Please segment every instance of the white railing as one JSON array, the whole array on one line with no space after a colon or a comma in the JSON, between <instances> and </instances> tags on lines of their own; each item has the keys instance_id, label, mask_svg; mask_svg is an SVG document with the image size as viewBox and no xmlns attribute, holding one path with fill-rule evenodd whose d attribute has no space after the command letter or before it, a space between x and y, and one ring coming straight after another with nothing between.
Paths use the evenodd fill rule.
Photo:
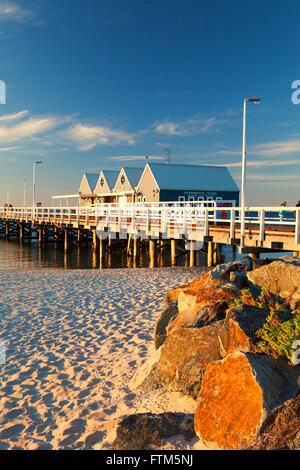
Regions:
<instances>
[{"instance_id":1,"label":"white railing","mask_svg":"<svg viewBox=\"0 0 300 470\"><path fill-rule=\"evenodd\" d=\"M124 205L114 204L99 204L94 206L58 207L0 207L0 219L20 221L34 223L47 223L92 226L116 231L125 230L129 233L135 233L135 231L149 231L154 234L159 232L164 233L174 231L180 236L193 232L193 238L197 232L207 235L212 228L223 225L230 233L229 238L235 238L235 230L241 230L241 217L242 211L240 207L208 207L203 204L185 202L181 203L176 202L172 203L133 203ZM266 230L273 228L292 233L294 237L295 244L300 244L300 207L278 207L247 207L245 211L245 224L246 230L256 230L259 234L259 240L264 241Z\"/></svg>"}]
</instances>

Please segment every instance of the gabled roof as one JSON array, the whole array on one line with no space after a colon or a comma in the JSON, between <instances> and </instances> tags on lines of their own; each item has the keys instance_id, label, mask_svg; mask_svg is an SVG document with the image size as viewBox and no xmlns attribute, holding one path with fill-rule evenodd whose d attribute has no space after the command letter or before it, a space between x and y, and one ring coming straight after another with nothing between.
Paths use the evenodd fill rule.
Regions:
<instances>
[{"instance_id":1,"label":"gabled roof","mask_svg":"<svg viewBox=\"0 0 300 470\"><path fill-rule=\"evenodd\" d=\"M122 167L125 172L128 179L132 188L134 189L138 184L142 174L144 170L144 168L128 167Z\"/></svg>"},{"instance_id":2,"label":"gabled roof","mask_svg":"<svg viewBox=\"0 0 300 470\"><path fill-rule=\"evenodd\" d=\"M114 186L117 180L119 173L119 171L117 170L102 170L102 172L110 189L112 189Z\"/></svg>"},{"instance_id":3,"label":"gabled roof","mask_svg":"<svg viewBox=\"0 0 300 470\"><path fill-rule=\"evenodd\" d=\"M99 173L85 173L86 178L91 191L94 191L95 188L99 177Z\"/></svg>"},{"instance_id":4,"label":"gabled roof","mask_svg":"<svg viewBox=\"0 0 300 470\"><path fill-rule=\"evenodd\" d=\"M195 165L172 164L152 163L147 163L161 191L162 190L183 190L230 191L240 191L237 185L226 167L217 166Z\"/></svg>"},{"instance_id":5,"label":"gabled roof","mask_svg":"<svg viewBox=\"0 0 300 470\"><path fill-rule=\"evenodd\" d=\"M80 186L78 191L82 194L85 195L92 195L93 192L96 186L99 175L100 174L90 173L84 173L84 174L81 181Z\"/></svg>"}]
</instances>

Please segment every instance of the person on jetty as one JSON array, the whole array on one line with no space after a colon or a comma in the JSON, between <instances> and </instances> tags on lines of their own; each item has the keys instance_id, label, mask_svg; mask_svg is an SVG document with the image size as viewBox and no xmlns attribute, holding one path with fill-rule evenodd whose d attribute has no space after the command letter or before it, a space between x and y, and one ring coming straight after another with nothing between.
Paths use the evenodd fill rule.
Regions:
<instances>
[{"instance_id":1,"label":"person on jetty","mask_svg":"<svg viewBox=\"0 0 300 470\"><path fill-rule=\"evenodd\" d=\"M286 216L286 212L284 210L280 210L279 214L280 216L280 221L282 222ZM281 203L280 206L286 207L287 206L287 202L285 201Z\"/></svg>"}]
</instances>

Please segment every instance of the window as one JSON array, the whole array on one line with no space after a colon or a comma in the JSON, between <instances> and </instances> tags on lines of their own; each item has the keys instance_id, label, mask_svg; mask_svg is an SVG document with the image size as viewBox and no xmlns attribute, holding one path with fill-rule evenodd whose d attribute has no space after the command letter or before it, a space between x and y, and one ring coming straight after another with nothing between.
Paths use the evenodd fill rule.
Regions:
<instances>
[{"instance_id":1,"label":"window","mask_svg":"<svg viewBox=\"0 0 300 470\"><path fill-rule=\"evenodd\" d=\"M122 186L123 186L125 182L125 178L124 175L122 175L120 181Z\"/></svg>"},{"instance_id":2,"label":"window","mask_svg":"<svg viewBox=\"0 0 300 470\"><path fill-rule=\"evenodd\" d=\"M222 197L216 197L216 201L222 201Z\"/></svg>"},{"instance_id":3,"label":"window","mask_svg":"<svg viewBox=\"0 0 300 470\"><path fill-rule=\"evenodd\" d=\"M146 202L146 198L147 200L146 196L143 196L143 202Z\"/></svg>"},{"instance_id":4,"label":"window","mask_svg":"<svg viewBox=\"0 0 300 470\"><path fill-rule=\"evenodd\" d=\"M104 183L104 181L103 176L100 180L100 186L103 187Z\"/></svg>"},{"instance_id":5,"label":"window","mask_svg":"<svg viewBox=\"0 0 300 470\"><path fill-rule=\"evenodd\" d=\"M203 201L205 199L202 197L198 197L198 201Z\"/></svg>"},{"instance_id":6,"label":"window","mask_svg":"<svg viewBox=\"0 0 300 470\"><path fill-rule=\"evenodd\" d=\"M178 199L178 201L185 201L185 196L179 196Z\"/></svg>"},{"instance_id":7,"label":"window","mask_svg":"<svg viewBox=\"0 0 300 470\"><path fill-rule=\"evenodd\" d=\"M194 197L193 196L189 196L191 197L188 197L188 200L193 202L194 201Z\"/></svg>"}]
</instances>

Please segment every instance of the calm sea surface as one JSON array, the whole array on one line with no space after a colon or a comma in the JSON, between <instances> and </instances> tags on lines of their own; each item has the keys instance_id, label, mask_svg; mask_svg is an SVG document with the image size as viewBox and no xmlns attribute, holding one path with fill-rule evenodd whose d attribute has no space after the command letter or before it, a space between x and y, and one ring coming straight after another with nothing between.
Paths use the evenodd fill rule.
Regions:
<instances>
[{"instance_id":1,"label":"calm sea surface","mask_svg":"<svg viewBox=\"0 0 300 470\"><path fill-rule=\"evenodd\" d=\"M145 267L149 266L149 261L148 254L144 252L135 265L131 257L127 257L126 250L114 247L110 253L107 249L105 259L101 262L99 255L95 254L90 247L82 247L72 246L67 254L65 253L61 244L50 244L39 247L37 243L21 243L17 241L0 239L0 269L13 269L50 268L83 269L116 268L132 268ZM155 263L156 267L166 267L171 265L170 254L167 249L163 257L158 252ZM223 247L222 253L225 257L225 263L233 260L232 247ZM196 266L206 266L206 256L202 253L198 253L196 259ZM184 255L178 258L177 263L178 266L189 266L188 256ZM262 255L270 258L279 257L285 255L289 255L292 253L274 254ZM237 254L237 257L241 256Z\"/></svg>"}]
</instances>

